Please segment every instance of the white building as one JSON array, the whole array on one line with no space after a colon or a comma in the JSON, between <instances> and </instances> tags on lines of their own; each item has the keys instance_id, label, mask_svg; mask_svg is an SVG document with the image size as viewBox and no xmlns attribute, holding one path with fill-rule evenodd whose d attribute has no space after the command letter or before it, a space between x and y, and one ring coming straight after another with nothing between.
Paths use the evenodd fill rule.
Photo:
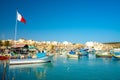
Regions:
<instances>
[{"instance_id":1,"label":"white building","mask_svg":"<svg viewBox=\"0 0 120 80\"><path fill-rule=\"evenodd\" d=\"M71 42L65 41L64 40L63 44L66 45L73 44Z\"/></svg>"},{"instance_id":2,"label":"white building","mask_svg":"<svg viewBox=\"0 0 120 80\"><path fill-rule=\"evenodd\" d=\"M90 41L91 42L87 42L85 43L86 47L90 48L94 48L96 50L103 50L101 49L105 46L103 44L98 42L94 42Z\"/></svg>"}]
</instances>

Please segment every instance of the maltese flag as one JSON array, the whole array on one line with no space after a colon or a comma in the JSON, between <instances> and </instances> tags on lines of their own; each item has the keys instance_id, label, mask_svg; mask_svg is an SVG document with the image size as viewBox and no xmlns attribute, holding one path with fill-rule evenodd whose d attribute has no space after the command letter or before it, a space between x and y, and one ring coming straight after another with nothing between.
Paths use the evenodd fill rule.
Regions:
<instances>
[{"instance_id":1,"label":"maltese flag","mask_svg":"<svg viewBox=\"0 0 120 80\"><path fill-rule=\"evenodd\" d=\"M17 11L17 20L21 22L26 23L26 21L22 15Z\"/></svg>"}]
</instances>

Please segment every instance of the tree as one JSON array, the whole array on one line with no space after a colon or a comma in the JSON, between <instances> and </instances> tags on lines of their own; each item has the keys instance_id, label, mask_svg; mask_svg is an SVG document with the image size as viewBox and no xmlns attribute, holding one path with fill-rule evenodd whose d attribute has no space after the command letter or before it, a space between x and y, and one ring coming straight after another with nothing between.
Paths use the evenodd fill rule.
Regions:
<instances>
[{"instance_id":1,"label":"tree","mask_svg":"<svg viewBox=\"0 0 120 80\"><path fill-rule=\"evenodd\" d=\"M4 44L6 47L11 46L10 41L5 41L5 44Z\"/></svg>"},{"instance_id":2,"label":"tree","mask_svg":"<svg viewBox=\"0 0 120 80\"><path fill-rule=\"evenodd\" d=\"M51 53L54 53L55 51L55 45L49 45L48 47Z\"/></svg>"}]
</instances>

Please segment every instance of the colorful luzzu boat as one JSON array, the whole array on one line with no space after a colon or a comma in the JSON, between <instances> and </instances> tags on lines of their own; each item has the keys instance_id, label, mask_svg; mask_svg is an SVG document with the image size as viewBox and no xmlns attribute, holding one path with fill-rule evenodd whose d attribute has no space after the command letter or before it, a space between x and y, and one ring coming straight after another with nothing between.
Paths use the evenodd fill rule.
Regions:
<instances>
[{"instance_id":1,"label":"colorful luzzu boat","mask_svg":"<svg viewBox=\"0 0 120 80\"><path fill-rule=\"evenodd\" d=\"M113 57L113 58L118 59L120 59L120 48L115 48L117 49L114 49L110 51Z\"/></svg>"},{"instance_id":2,"label":"colorful luzzu boat","mask_svg":"<svg viewBox=\"0 0 120 80\"><path fill-rule=\"evenodd\" d=\"M112 53L113 58L118 59L120 59L120 52L116 52Z\"/></svg>"},{"instance_id":3,"label":"colorful luzzu boat","mask_svg":"<svg viewBox=\"0 0 120 80\"><path fill-rule=\"evenodd\" d=\"M10 65L25 64L29 64L38 63L51 62L51 60L53 56L47 56L45 57L39 58L31 59L33 58L29 59L10 59Z\"/></svg>"},{"instance_id":4,"label":"colorful luzzu boat","mask_svg":"<svg viewBox=\"0 0 120 80\"><path fill-rule=\"evenodd\" d=\"M70 58L79 58L81 56L75 52L71 50L68 54L67 52L67 57Z\"/></svg>"},{"instance_id":5,"label":"colorful luzzu boat","mask_svg":"<svg viewBox=\"0 0 120 80\"><path fill-rule=\"evenodd\" d=\"M88 56L88 49L80 49L80 56Z\"/></svg>"},{"instance_id":6,"label":"colorful luzzu boat","mask_svg":"<svg viewBox=\"0 0 120 80\"><path fill-rule=\"evenodd\" d=\"M0 54L0 60L9 60L10 59L10 55L6 54Z\"/></svg>"},{"instance_id":7,"label":"colorful luzzu boat","mask_svg":"<svg viewBox=\"0 0 120 80\"><path fill-rule=\"evenodd\" d=\"M28 58L16 59L10 59L10 60L9 64L12 65L25 64L31 64L38 63L51 62L53 57L53 55L46 55L43 53L39 53L38 52L37 57L32 58Z\"/></svg>"},{"instance_id":8,"label":"colorful luzzu boat","mask_svg":"<svg viewBox=\"0 0 120 80\"><path fill-rule=\"evenodd\" d=\"M111 53L106 51L105 51L100 50L96 51L95 55L96 53L96 57L100 57L107 58L112 58L112 57Z\"/></svg>"},{"instance_id":9,"label":"colorful luzzu boat","mask_svg":"<svg viewBox=\"0 0 120 80\"><path fill-rule=\"evenodd\" d=\"M96 54L96 57L100 57L107 58L112 58L112 55L106 52L104 53L102 53Z\"/></svg>"}]
</instances>

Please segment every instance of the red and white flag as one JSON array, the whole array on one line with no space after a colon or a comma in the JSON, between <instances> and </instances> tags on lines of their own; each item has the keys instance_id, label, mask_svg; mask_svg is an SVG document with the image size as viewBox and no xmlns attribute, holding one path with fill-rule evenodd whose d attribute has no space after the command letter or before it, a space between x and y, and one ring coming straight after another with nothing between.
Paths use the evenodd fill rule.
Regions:
<instances>
[{"instance_id":1,"label":"red and white flag","mask_svg":"<svg viewBox=\"0 0 120 80\"><path fill-rule=\"evenodd\" d=\"M17 11L17 20L21 22L26 23L26 21L22 15Z\"/></svg>"}]
</instances>

